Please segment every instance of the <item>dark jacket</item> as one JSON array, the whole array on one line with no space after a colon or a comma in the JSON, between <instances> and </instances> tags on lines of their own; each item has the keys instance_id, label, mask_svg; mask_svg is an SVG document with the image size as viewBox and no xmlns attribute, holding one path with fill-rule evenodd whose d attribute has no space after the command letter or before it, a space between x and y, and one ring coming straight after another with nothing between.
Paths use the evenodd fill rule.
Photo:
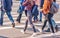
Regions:
<instances>
[{"instance_id":1,"label":"dark jacket","mask_svg":"<svg viewBox=\"0 0 60 38\"><path fill-rule=\"evenodd\" d=\"M40 3L40 8L43 8L44 0L41 0Z\"/></svg>"},{"instance_id":2,"label":"dark jacket","mask_svg":"<svg viewBox=\"0 0 60 38\"><path fill-rule=\"evenodd\" d=\"M5 11L11 11L12 5L12 0L1 0L2 8L2 10L5 9Z\"/></svg>"}]
</instances>

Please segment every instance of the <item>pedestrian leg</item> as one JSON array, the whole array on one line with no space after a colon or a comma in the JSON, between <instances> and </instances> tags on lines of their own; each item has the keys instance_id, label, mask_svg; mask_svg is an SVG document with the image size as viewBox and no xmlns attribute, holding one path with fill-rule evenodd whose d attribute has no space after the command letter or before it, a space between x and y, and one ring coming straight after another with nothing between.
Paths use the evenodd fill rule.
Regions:
<instances>
[{"instance_id":1,"label":"pedestrian leg","mask_svg":"<svg viewBox=\"0 0 60 38\"><path fill-rule=\"evenodd\" d=\"M12 23L13 26L11 27L15 27L15 25L12 15L11 17L11 12L6 12L7 15L9 19Z\"/></svg>"}]
</instances>

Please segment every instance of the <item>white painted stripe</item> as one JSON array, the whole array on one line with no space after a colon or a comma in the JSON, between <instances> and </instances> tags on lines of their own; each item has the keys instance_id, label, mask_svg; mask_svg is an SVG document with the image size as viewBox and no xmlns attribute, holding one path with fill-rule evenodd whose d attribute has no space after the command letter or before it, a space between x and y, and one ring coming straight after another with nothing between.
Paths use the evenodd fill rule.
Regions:
<instances>
[{"instance_id":1,"label":"white painted stripe","mask_svg":"<svg viewBox=\"0 0 60 38\"><path fill-rule=\"evenodd\" d=\"M13 28L11 27L0 27L0 30L9 29ZM14 26L17 27L25 27L23 25L21 26Z\"/></svg>"},{"instance_id":2,"label":"white painted stripe","mask_svg":"<svg viewBox=\"0 0 60 38\"><path fill-rule=\"evenodd\" d=\"M60 9L60 4L59 7Z\"/></svg>"},{"instance_id":3,"label":"white painted stripe","mask_svg":"<svg viewBox=\"0 0 60 38\"><path fill-rule=\"evenodd\" d=\"M56 21L56 23L60 23L60 21Z\"/></svg>"},{"instance_id":4,"label":"white painted stripe","mask_svg":"<svg viewBox=\"0 0 60 38\"><path fill-rule=\"evenodd\" d=\"M13 28L11 27L1 27L0 30L9 29Z\"/></svg>"},{"instance_id":5,"label":"white painted stripe","mask_svg":"<svg viewBox=\"0 0 60 38\"><path fill-rule=\"evenodd\" d=\"M11 27L0 27L0 30L9 29L13 28ZM22 26L14 26L17 27L25 27L25 25L20 25ZM56 21L56 23L60 23L60 21ZM42 25L44 24L40 24L38 25ZM29 24L28 26L30 26Z\"/></svg>"}]
</instances>

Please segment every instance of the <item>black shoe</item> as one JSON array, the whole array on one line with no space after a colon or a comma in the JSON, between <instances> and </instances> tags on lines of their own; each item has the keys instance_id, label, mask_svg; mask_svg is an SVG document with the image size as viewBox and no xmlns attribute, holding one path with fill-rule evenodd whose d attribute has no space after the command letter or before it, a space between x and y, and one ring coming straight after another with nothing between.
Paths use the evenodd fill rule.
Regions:
<instances>
[{"instance_id":1,"label":"black shoe","mask_svg":"<svg viewBox=\"0 0 60 38\"><path fill-rule=\"evenodd\" d=\"M55 28L56 32L58 32L58 28L57 24Z\"/></svg>"},{"instance_id":2,"label":"black shoe","mask_svg":"<svg viewBox=\"0 0 60 38\"><path fill-rule=\"evenodd\" d=\"M42 22L42 20L39 21Z\"/></svg>"},{"instance_id":3,"label":"black shoe","mask_svg":"<svg viewBox=\"0 0 60 38\"><path fill-rule=\"evenodd\" d=\"M3 26L3 24L0 24L0 26Z\"/></svg>"},{"instance_id":4,"label":"black shoe","mask_svg":"<svg viewBox=\"0 0 60 38\"><path fill-rule=\"evenodd\" d=\"M21 22L19 20L15 20L19 23Z\"/></svg>"},{"instance_id":5,"label":"black shoe","mask_svg":"<svg viewBox=\"0 0 60 38\"><path fill-rule=\"evenodd\" d=\"M50 28L49 27L46 31L45 29L45 32L50 32Z\"/></svg>"},{"instance_id":6,"label":"black shoe","mask_svg":"<svg viewBox=\"0 0 60 38\"><path fill-rule=\"evenodd\" d=\"M15 23L12 23L12 27L14 28L15 27Z\"/></svg>"}]
</instances>

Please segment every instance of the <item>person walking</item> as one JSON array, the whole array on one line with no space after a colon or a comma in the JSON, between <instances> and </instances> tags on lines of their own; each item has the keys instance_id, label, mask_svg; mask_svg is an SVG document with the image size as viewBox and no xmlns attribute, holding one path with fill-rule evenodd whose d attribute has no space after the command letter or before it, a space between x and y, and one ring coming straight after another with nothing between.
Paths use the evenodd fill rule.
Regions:
<instances>
[{"instance_id":1,"label":"person walking","mask_svg":"<svg viewBox=\"0 0 60 38\"><path fill-rule=\"evenodd\" d=\"M2 26L3 24L3 17L5 13L6 13L9 19L12 23L13 26L11 27L15 27L15 25L12 15L11 17L11 12L13 3L12 0L1 0L1 22L0 20Z\"/></svg>"},{"instance_id":2,"label":"person walking","mask_svg":"<svg viewBox=\"0 0 60 38\"><path fill-rule=\"evenodd\" d=\"M54 0L44 0L44 3L42 11L45 16L46 19L45 19L43 27L46 23L47 20L50 25L52 32L52 34L56 33L54 31L53 25L51 19L53 16L54 15L50 13L50 8L53 1ZM43 29L42 28L42 30L43 30Z\"/></svg>"},{"instance_id":3,"label":"person walking","mask_svg":"<svg viewBox=\"0 0 60 38\"><path fill-rule=\"evenodd\" d=\"M31 12L33 4L34 6L33 0L26 0L23 4L27 9L27 19L26 19L24 31L21 32L25 32L27 28L28 24L28 22L29 22L33 29L34 33L32 35L33 37L36 33L36 30L32 21L32 13Z\"/></svg>"},{"instance_id":4,"label":"person walking","mask_svg":"<svg viewBox=\"0 0 60 38\"><path fill-rule=\"evenodd\" d=\"M43 8L44 0L40 0L40 9L42 9ZM43 13L41 11L43 10L40 10L40 19L39 21L42 22L42 15Z\"/></svg>"},{"instance_id":5,"label":"person walking","mask_svg":"<svg viewBox=\"0 0 60 38\"><path fill-rule=\"evenodd\" d=\"M35 0L34 0L34 4L32 8L32 10L33 22L37 22L38 20L38 13L39 15L38 5L37 5Z\"/></svg>"},{"instance_id":6,"label":"person walking","mask_svg":"<svg viewBox=\"0 0 60 38\"><path fill-rule=\"evenodd\" d=\"M1 24L1 5L0 7L0 26ZM1 0L0 0L0 4L1 4Z\"/></svg>"},{"instance_id":7,"label":"person walking","mask_svg":"<svg viewBox=\"0 0 60 38\"><path fill-rule=\"evenodd\" d=\"M21 4L23 4L25 0L20 0L20 3L18 11L17 11L19 14L16 20L19 24L20 23L23 12L24 11L25 11L25 15L27 16L27 10L23 10L26 8L26 7Z\"/></svg>"},{"instance_id":8,"label":"person walking","mask_svg":"<svg viewBox=\"0 0 60 38\"><path fill-rule=\"evenodd\" d=\"M53 19L53 18L52 16L51 21L52 22L54 29L55 27L56 33L58 31L58 27ZM44 29L46 25L48 20L47 19L44 23L43 28L42 26L42 31ZM50 32L50 26L48 26L48 30L47 28L46 32ZM54 0L52 1L56 3L56 0ZM54 15L54 14L53 13L53 15ZM49 25L50 25L50 24L49 23Z\"/></svg>"}]
</instances>

